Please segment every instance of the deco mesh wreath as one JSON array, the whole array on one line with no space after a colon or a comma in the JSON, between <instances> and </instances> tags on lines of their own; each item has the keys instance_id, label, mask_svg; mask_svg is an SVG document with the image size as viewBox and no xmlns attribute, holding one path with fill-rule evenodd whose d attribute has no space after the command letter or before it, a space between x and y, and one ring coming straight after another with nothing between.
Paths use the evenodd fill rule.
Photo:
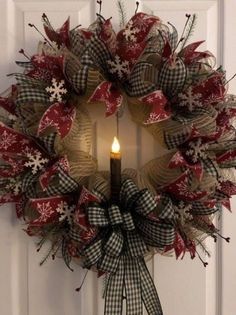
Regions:
<instances>
[{"instance_id":1,"label":"deco mesh wreath","mask_svg":"<svg viewBox=\"0 0 236 315\"><path fill-rule=\"evenodd\" d=\"M236 163L235 130L231 120L236 114L236 98L227 94L227 84L224 71L220 68L216 69L212 65L214 58L209 51L196 51L202 41L186 45L195 24L196 17L188 15L183 34L179 39L174 25L164 25L158 17L137 12L116 35L112 27L111 19L106 20L99 14L95 22L86 29L79 27L69 30L69 18L58 31L54 30L45 14L43 19L46 36L39 44L38 53L29 58L21 49L28 61L16 63L24 68L24 72L14 74L17 82L5 96L0 98L1 111L0 138L0 154L2 162L0 170L1 203L15 202L17 216L25 221L27 235L39 237L38 251L47 240L51 240L51 248L45 260L50 256L55 257L60 251L68 268L73 258L85 268L92 269L106 275L105 306L105 315L121 315L124 291L128 315L142 314L142 302L150 315L163 314L153 281L145 265L146 254L174 252L177 258L189 252L192 259L197 255L205 265L196 248L198 244L208 254L203 242L207 235L217 239L220 235L213 223L214 216L223 206L230 209L229 197L236 192L235 179L232 172ZM139 170L124 172L119 201L115 204L110 199L109 178L97 169L96 160L90 155L91 139L91 123L87 106L88 101L95 106L105 103L107 116L116 114L124 103L128 106L133 120L148 130L156 140L169 150L168 154L150 161Z\"/></svg>"}]
</instances>

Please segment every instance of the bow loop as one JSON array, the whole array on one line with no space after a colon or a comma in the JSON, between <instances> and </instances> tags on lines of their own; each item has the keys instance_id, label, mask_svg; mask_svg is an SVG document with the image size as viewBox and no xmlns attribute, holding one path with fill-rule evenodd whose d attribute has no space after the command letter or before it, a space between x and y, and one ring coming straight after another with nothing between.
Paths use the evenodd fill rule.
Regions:
<instances>
[{"instance_id":1,"label":"bow loop","mask_svg":"<svg viewBox=\"0 0 236 315\"><path fill-rule=\"evenodd\" d=\"M127 236L127 242L129 251L132 257L143 257L147 251L148 249L148 248L144 241L139 234L132 232L128 232L126 238Z\"/></svg>"},{"instance_id":2,"label":"bow loop","mask_svg":"<svg viewBox=\"0 0 236 315\"><path fill-rule=\"evenodd\" d=\"M109 222L105 214L105 209L104 209L98 205L94 205L87 208L88 212L88 219L90 224L96 226L101 226L99 227L106 226L110 223Z\"/></svg>"},{"instance_id":3,"label":"bow loop","mask_svg":"<svg viewBox=\"0 0 236 315\"><path fill-rule=\"evenodd\" d=\"M162 196L162 197L158 206L161 210L158 217L161 219L167 219L172 220L174 217L174 208L171 199L166 195Z\"/></svg>"},{"instance_id":4,"label":"bow loop","mask_svg":"<svg viewBox=\"0 0 236 315\"><path fill-rule=\"evenodd\" d=\"M86 258L85 263L84 261L84 266L87 268L89 268L98 262L102 256L102 241L101 239L91 244L83 250L83 253Z\"/></svg>"},{"instance_id":5,"label":"bow loop","mask_svg":"<svg viewBox=\"0 0 236 315\"><path fill-rule=\"evenodd\" d=\"M133 205L138 197L139 193L139 191L136 185L129 179L128 179L123 182L120 193L120 200L123 204L126 209L131 209Z\"/></svg>"},{"instance_id":6,"label":"bow loop","mask_svg":"<svg viewBox=\"0 0 236 315\"><path fill-rule=\"evenodd\" d=\"M115 225L122 224L123 220L122 215L118 206L116 205L111 205L108 209L108 213L111 225Z\"/></svg>"},{"instance_id":7,"label":"bow loop","mask_svg":"<svg viewBox=\"0 0 236 315\"><path fill-rule=\"evenodd\" d=\"M138 198L136 202L136 211L140 214L144 216L146 216L155 210L157 205L156 201L148 189L142 189L144 190L140 191Z\"/></svg>"},{"instance_id":8,"label":"bow loop","mask_svg":"<svg viewBox=\"0 0 236 315\"><path fill-rule=\"evenodd\" d=\"M107 255L114 257L119 257L119 256L121 253L123 247L124 239L122 233L120 232L113 231L110 236L104 247L104 250Z\"/></svg>"},{"instance_id":9,"label":"bow loop","mask_svg":"<svg viewBox=\"0 0 236 315\"><path fill-rule=\"evenodd\" d=\"M123 227L126 231L130 231L135 230L135 224L134 224L132 216L130 212L124 212L123 215Z\"/></svg>"}]
</instances>

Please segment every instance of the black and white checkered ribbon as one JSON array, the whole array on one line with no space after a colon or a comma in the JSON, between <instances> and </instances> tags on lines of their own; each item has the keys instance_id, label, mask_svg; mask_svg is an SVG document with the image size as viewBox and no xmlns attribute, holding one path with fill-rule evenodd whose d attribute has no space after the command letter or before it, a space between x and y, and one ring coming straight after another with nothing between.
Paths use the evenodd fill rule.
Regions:
<instances>
[{"instance_id":1,"label":"black and white checkered ribbon","mask_svg":"<svg viewBox=\"0 0 236 315\"><path fill-rule=\"evenodd\" d=\"M152 213L156 208L156 202L150 192L146 189L139 191L135 184L131 180L127 179L122 185L120 195L120 206L108 203L100 204L96 203L90 204L87 208L88 220L91 225L97 227L100 231L96 239L86 246L81 253L85 258L84 267L89 268L96 264L98 269L108 273L109 277L106 290L105 315L122 315L123 292L125 292L127 315L134 315L143 314L142 308L142 304L144 304L149 315L161 315L162 311L158 296L153 282L145 264L144 256L148 251L148 245L159 247L174 243L174 228L171 223L173 216L173 211L169 211L169 217L160 221L155 218ZM166 203L167 210L170 205Z\"/></svg>"},{"instance_id":2,"label":"black and white checkered ribbon","mask_svg":"<svg viewBox=\"0 0 236 315\"><path fill-rule=\"evenodd\" d=\"M108 61L112 59L111 55L108 49L104 43L99 37L98 34L95 33L87 44L80 53L80 69L71 70L69 71L70 75L68 73L67 64L65 67L68 79L73 87L77 92L86 90L87 85L89 70L92 69L97 69L102 74L109 76L109 72Z\"/></svg>"},{"instance_id":3,"label":"black and white checkered ribbon","mask_svg":"<svg viewBox=\"0 0 236 315\"><path fill-rule=\"evenodd\" d=\"M45 193L49 196L61 195L66 194L77 191L79 186L77 182L68 174L60 167L58 167L58 170L52 181L50 182L45 191ZM22 190L28 198L36 198L39 196L39 192L37 189L40 173L36 174L32 174L31 170L24 175L24 176L22 180Z\"/></svg>"},{"instance_id":4,"label":"black and white checkered ribbon","mask_svg":"<svg viewBox=\"0 0 236 315\"><path fill-rule=\"evenodd\" d=\"M157 89L157 80L158 80L157 76L158 72L156 71L153 72L153 66L151 63L145 62L138 62L134 67L130 75L129 79L124 87L127 93L131 96L139 97L147 94ZM146 80L144 77L146 74ZM153 74L150 73L152 70Z\"/></svg>"}]
</instances>

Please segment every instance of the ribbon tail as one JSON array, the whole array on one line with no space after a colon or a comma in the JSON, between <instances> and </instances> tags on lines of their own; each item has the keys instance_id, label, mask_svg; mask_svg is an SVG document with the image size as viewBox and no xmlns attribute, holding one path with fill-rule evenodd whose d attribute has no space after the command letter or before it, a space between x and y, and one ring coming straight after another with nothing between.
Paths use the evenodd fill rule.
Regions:
<instances>
[{"instance_id":1,"label":"ribbon tail","mask_svg":"<svg viewBox=\"0 0 236 315\"><path fill-rule=\"evenodd\" d=\"M125 275L124 282L125 286L126 302L126 314L129 315L142 315L143 313L142 300L142 287L140 274L139 267L136 260L131 257L126 256L128 257L125 257Z\"/></svg>"},{"instance_id":2,"label":"ribbon tail","mask_svg":"<svg viewBox=\"0 0 236 315\"><path fill-rule=\"evenodd\" d=\"M121 257L116 271L115 272L110 274L109 276L105 294L105 306L104 315L122 315L123 301L124 276L125 272L124 261L122 257Z\"/></svg>"},{"instance_id":3,"label":"ribbon tail","mask_svg":"<svg viewBox=\"0 0 236 315\"><path fill-rule=\"evenodd\" d=\"M163 315L162 309L158 295L154 283L145 263L144 259L143 259L138 260L138 262L140 275L141 281L140 279L141 284L142 300L144 304L147 311L148 315Z\"/></svg>"}]
</instances>

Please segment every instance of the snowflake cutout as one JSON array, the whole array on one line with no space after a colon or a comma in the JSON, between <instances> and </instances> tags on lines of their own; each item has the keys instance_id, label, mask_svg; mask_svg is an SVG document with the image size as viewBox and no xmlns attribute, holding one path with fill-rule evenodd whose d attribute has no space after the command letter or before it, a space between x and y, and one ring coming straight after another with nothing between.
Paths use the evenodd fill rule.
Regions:
<instances>
[{"instance_id":1,"label":"snowflake cutout","mask_svg":"<svg viewBox=\"0 0 236 315\"><path fill-rule=\"evenodd\" d=\"M179 106L184 107L188 107L189 111L193 111L195 107L202 107L203 105L201 101L200 100L202 96L200 93L193 93L192 88L191 86L187 91L183 93L179 93L178 98L179 96L179 100L180 98Z\"/></svg>"},{"instance_id":2,"label":"snowflake cutout","mask_svg":"<svg viewBox=\"0 0 236 315\"><path fill-rule=\"evenodd\" d=\"M66 203L67 202L62 201L61 202L56 209L56 211L60 214L59 219L59 221L67 220L67 222L71 225L73 223L73 219L74 215L75 207L74 205L70 206Z\"/></svg>"},{"instance_id":3,"label":"snowflake cutout","mask_svg":"<svg viewBox=\"0 0 236 315\"><path fill-rule=\"evenodd\" d=\"M178 164L179 166L179 164L184 162L184 159L181 153L179 152L177 152L173 157L171 160L172 163L177 166Z\"/></svg>"},{"instance_id":4,"label":"snowflake cutout","mask_svg":"<svg viewBox=\"0 0 236 315\"><path fill-rule=\"evenodd\" d=\"M24 164L27 168L28 167L32 168L32 174L36 174L38 171L42 170L46 163L48 163L49 160L46 158L42 158L42 156L40 152L37 152L33 154L29 153L28 152L27 157L29 160Z\"/></svg>"},{"instance_id":5,"label":"snowflake cutout","mask_svg":"<svg viewBox=\"0 0 236 315\"><path fill-rule=\"evenodd\" d=\"M190 148L186 151L186 155L190 157L194 163L198 162L199 159L206 159L208 158L206 150L207 150L209 146L207 143L203 144L201 138L198 138L197 141L192 141L188 144Z\"/></svg>"},{"instance_id":6,"label":"snowflake cutout","mask_svg":"<svg viewBox=\"0 0 236 315\"><path fill-rule=\"evenodd\" d=\"M182 181L176 185L178 189L180 196L187 197L185 196L189 196L189 198L190 198L194 197L195 193L190 190L188 177L186 176L183 181Z\"/></svg>"},{"instance_id":7,"label":"snowflake cutout","mask_svg":"<svg viewBox=\"0 0 236 315\"><path fill-rule=\"evenodd\" d=\"M147 121L146 120L146 124L149 124L154 123L158 120L159 120L160 115L159 115L155 113L150 113L150 115Z\"/></svg>"},{"instance_id":8,"label":"snowflake cutout","mask_svg":"<svg viewBox=\"0 0 236 315\"><path fill-rule=\"evenodd\" d=\"M45 62L45 56L41 55L35 55L33 58L36 63L40 64Z\"/></svg>"},{"instance_id":9,"label":"snowflake cutout","mask_svg":"<svg viewBox=\"0 0 236 315\"><path fill-rule=\"evenodd\" d=\"M46 202L48 203L43 203L38 205L38 211L40 214L41 215L39 219L38 220L42 222L47 222L47 220L51 218L51 217L54 212L54 211L51 206L50 203L51 202Z\"/></svg>"},{"instance_id":10,"label":"snowflake cutout","mask_svg":"<svg viewBox=\"0 0 236 315\"><path fill-rule=\"evenodd\" d=\"M16 135L15 135L8 133L5 129L4 131L0 136L0 149L2 149L6 150L11 146L16 143Z\"/></svg>"},{"instance_id":11,"label":"snowflake cutout","mask_svg":"<svg viewBox=\"0 0 236 315\"><path fill-rule=\"evenodd\" d=\"M184 223L192 220L193 218L192 213L191 215L192 206L191 204L187 204L182 201L181 200L177 206L174 206L175 212L175 218L181 222L181 224L185 224Z\"/></svg>"},{"instance_id":12,"label":"snowflake cutout","mask_svg":"<svg viewBox=\"0 0 236 315\"><path fill-rule=\"evenodd\" d=\"M117 74L120 79L122 79L125 74L129 74L129 63L126 59L126 61L121 61L120 57L117 54L114 61L109 60L107 63L110 65L110 73L115 74Z\"/></svg>"},{"instance_id":13,"label":"snowflake cutout","mask_svg":"<svg viewBox=\"0 0 236 315\"><path fill-rule=\"evenodd\" d=\"M62 95L67 93L67 90L64 88L63 87L65 83L64 79L59 82L54 78L52 80L52 84L51 86L46 88L46 91L51 94L50 98L50 102L56 101L61 102L62 100Z\"/></svg>"},{"instance_id":14,"label":"snowflake cutout","mask_svg":"<svg viewBox=\"0 0 236 315\"><path fill-rule=\"evenodd\" d=\"M133 21L131 21L127 24L126 28L123 33L125 37L125 38L127 41L136 42L137 38L136 40L136 35L139 31L139 29L133 26Z\"/></svg>"},{"instance_id":15,"label":"snowflake cutout","mask_svg":"<svg viewBox=\"0 0 236 315\"><path fill-rule=\"evenodd\" d=\"M15 180L14 178L11 178L9 182L6 186L6 189L9 190L13 191L13 194L16 196L20 194L21 193L21 189L22 185L20 181Z\"/></svg>"}]
</instances>

